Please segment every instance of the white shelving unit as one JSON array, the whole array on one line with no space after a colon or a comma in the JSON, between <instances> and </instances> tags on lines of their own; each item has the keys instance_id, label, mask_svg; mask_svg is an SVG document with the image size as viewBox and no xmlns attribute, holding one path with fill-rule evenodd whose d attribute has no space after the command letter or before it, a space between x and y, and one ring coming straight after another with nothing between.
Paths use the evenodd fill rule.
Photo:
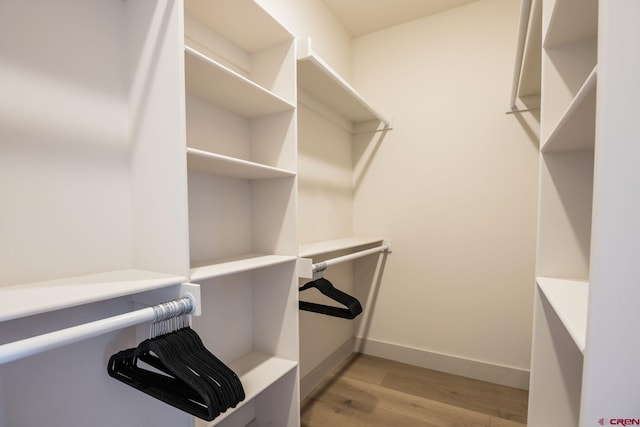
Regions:
<instances>
[{"instance_id":1,"label":"white shelving unit","mask_svg":"<svg viewBox=\"0 0 640 427\"><path fill-rule=\"evenodd\" d=\"M2 242L0 285L0 344L130 311L135 307L175 298L182 282L201 282L202 316L194 319L194 327L212 352L238 372L247 394L242 404L207 425L299 425L296 186L297 174L296 60L294 37L253 0L121 1L89 1L57 0L34 8L23 1L3 1L0 17L0 88L5 95L0 102L0 175L4 206L0 215ZM93 338L0 366L0 427L46 424L55 427L90 425L148 425L186 427L201 423L185 413L108 379L104 360L121 349L134 347L148 336L144 325ZM48 411L50 407L75 409L71 411ZM70 389L60 394L60 384Z\"/></svg>"},{"instance_id":2,"label":"white shelving unit","mask_svg":"<svg viewBox=\"0 0 640 427\"><path fill-rule=\"evenodd\" d=\"M305 283L310 258L314 263L382 244L383 238L354 237L353 216L353 191L355 179L354 160L359 146L381 143L386 132L391 129L391 122L375 108L342 76L313 51L310 38L298 42L297 70L298 74L298 118L299 122L298 153L299 160L298 177L298 219L301 244L298 251L303 263L299 266L300 284ZM354 350L354 339L357 323L302 311L300 315L301 365L301 396L305 396ZM352 295L356 287L355 267L359 263L352 261L330 267L324 274L339 289ZM304 295L306 301L326 303L321 296L308 293ZM360 280L361 288L366 288L366 280ZM315 338L322 333L322 341Z\"/></svg>"},{"instance_id":3,"label":"white shelving unit","mask_svg":"<svg viewBox=\"0 0 640 427\"><path fill-rule=\"evenodd\" d=\"M640 31L637 27L640 6L632 1L610 2L567 0L544 0L543 5L543 24L541 146L537 273L528 424L533 427L585 427L618 419L632 419L638 417L637 382L640 378L640 365L632 354L640 350L634 339L640 316L634 306L639 298L637 256L640 250L637 221L640 209L636 198L630 197L639 179L637 140L640 136L635 101L640 94L637 78L640 62L634 53L640 48ZM631 343L622 353L615 347L621 342Z\"/></svg>"},{"instance_id":4,"label":"white shelving unit","mask_svg":"<svg viewBox=\"0 0 640 427\"><path fill-rule=\"evenodd\" d=\"M193 321L207 347L239 373L246 395L245 400L210 423L195 420L198 426L255 424L260 425L299 426L297 293L296 282L297 243L296 226L296 153L295 52L294 37L255 2L244 0L186 0L185 5L185 72L190 253L191 262L190 279L201 284L203 315Z\"/></svg>"},{"instance_id":5,"label":"white shelving unit","mask_svg":"<svg viewBox=\"0 0 640 427\"><path fill-rule=\"evenodd\" d=\"M583 357L586 345L593 194L597 72L596 68L597 48L597 1L577 2L570 0L544 0L542 18L543 45L542 54L541 146L537 263L537 292L535 313L528 423L533 426L579 426Z\"/></svg>"}]
</instances>

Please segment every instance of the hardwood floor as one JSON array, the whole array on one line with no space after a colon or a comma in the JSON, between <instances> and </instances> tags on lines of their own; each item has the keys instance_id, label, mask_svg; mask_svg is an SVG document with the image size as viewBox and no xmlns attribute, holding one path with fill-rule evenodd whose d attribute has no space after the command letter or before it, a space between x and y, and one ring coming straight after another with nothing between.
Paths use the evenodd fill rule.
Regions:
<instances>
[{"instance_id":1,"label":"hardwood floor","mask_svg":"<svg viewBox=\"0 0 640 427\"><path fill-rule=\"evenodd\" d=\"M405 426L472 427L526 427L528 391L502 386L373 357L354 353L301 403L301 426L306 427L379 426L400 427Z\"/></svg>"}]
</instances>

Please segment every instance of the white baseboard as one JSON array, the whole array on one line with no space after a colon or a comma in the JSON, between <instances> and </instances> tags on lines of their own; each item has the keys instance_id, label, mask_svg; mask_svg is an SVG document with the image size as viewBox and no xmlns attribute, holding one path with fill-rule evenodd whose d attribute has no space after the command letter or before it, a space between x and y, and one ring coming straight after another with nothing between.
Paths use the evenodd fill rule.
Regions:
<instances>
[{"instance_id":1,"label":"white baseboard","mask_svg":"<svg viewBox=\"0 0 640 427\"><path fill-rule=\"evenodd\" d=\"M412 365L476 379L507 386L528 390L529 384L529 371L516 368L509 367L428 351L375 340L356 337L353 349L357 352Z\"/></svg>"},{"instance_id":2,"label":"white baseboard","mask_svg":"<svg viewBox=\"0 0 640 427\"><path fill-rule=\"evenodd\" d=\"M336 368L353 353L354 345L354 338L352 337L346 341L311 371L300 380L300 397L302 401L305 398L319 385L327 378L332 371Z\"/></svg>"}]
</instances>

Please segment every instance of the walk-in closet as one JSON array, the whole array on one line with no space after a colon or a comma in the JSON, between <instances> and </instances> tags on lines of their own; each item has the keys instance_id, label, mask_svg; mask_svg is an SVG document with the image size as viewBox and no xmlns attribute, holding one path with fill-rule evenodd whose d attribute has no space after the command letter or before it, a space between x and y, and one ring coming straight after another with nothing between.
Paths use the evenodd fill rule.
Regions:
<instances>
[{"instance_id":1,"label":"walk-in closet","mask_svg":"<svg viewBox=\"0 0 640 427\"><path fill-rule=\"evenodd\" d=\"M0 427L245 427L401 426L566 427L640 424L640 345L635 337L638 324L640 233L640 129L635 101L640 95L640 2L627 0L0 0Z\"/></svg>"}]
</instances>

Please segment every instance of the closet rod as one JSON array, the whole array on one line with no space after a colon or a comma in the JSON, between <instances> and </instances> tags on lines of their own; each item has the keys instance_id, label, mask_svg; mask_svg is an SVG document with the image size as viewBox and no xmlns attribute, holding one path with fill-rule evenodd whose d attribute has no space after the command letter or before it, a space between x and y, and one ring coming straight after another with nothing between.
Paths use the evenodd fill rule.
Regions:
<instances>
[{"instance_id":1,"label":"closet rod","mask_svg":"<svg viewBox=\"0 0 640 427\"><path fill-rule=\"evenodd\" d=\"M518 92L518 88L522 70L525 47L530 17L532 0L521 0L520 16L519 31L517 45L516 59L513 79L511 96L508 108L509 112L517 112L516 101Z\"/></svg>"},{"instance_id":2,"label":"closet rod","mask_svg":"<svg viewBox=\"0 0 640 427\"><path fill-rule=\"evenodd\" d=\"M175 300L127 313L75 326L9 343L0 346L0 365L66 345L149 321L162 321L193 313L196 307L195 298L190 294L185 294L185 296Z\"/></svg>"},{"instance_id":3,"label":"closet rod","mask_svg":"<svg viewBox=\"0 0 640 427\"><path fill-rule=\"evenodd\" d=\"M319 263L313 264L312 268L312 272L315 273L323 271L328 267L332 265L348 261L359 258L364 256L381 252L385 252L391 249L390 243L385 242L381 246L365 250L342 256L327 260Z\"/></svg>"}]
</instances>

